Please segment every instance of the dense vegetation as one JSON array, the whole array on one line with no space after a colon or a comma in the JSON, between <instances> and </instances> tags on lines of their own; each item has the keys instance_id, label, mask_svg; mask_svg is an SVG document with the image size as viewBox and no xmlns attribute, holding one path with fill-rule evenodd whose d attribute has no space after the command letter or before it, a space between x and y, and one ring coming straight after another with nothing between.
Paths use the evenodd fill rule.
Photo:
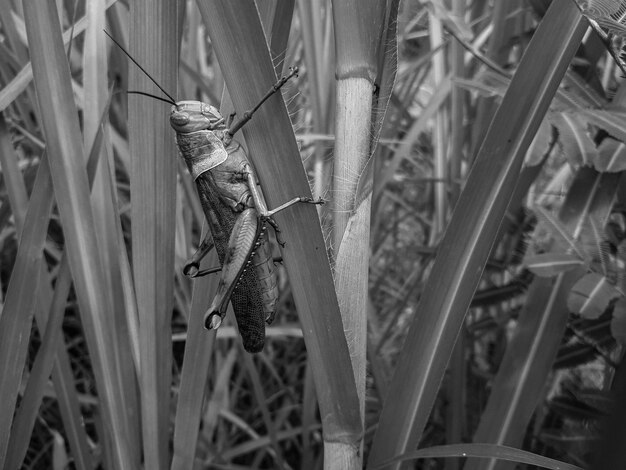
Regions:
<instances>
[{"instance_id":1,"label":"dense vegetation","mask_svg":"<svg viewBox=\"0 0 626 470\"><path fill-rule=\"evenodd\" d=\"M0 317L0 467L33 469L370 468L399 468L401 458L419 469L624 468L623 421L626 409L610 397L626 391L622 344L626 340L625 267L626 259L626 90L621 52L626 6L612 0L457 0L269 1L25 0L0 8L0 278L3 308ZM199 100L219 106L224 116L249 110L290 65L301 73L263 106L235 138L245 142L270 208L309 192L328 201L316 214L314 206L293 207L276 216L286 245L271 244L280 263L278 317L268 329L265 349L255 356L244 352L231 311L216 334L201 327L220 275L189 280L181 270L207 228L194 184L178 154L166 104L125 90L163 94L103 33L106 28L175 100ZM211 254L202 267L219 264Z\"/></svg>"}]
</instances>

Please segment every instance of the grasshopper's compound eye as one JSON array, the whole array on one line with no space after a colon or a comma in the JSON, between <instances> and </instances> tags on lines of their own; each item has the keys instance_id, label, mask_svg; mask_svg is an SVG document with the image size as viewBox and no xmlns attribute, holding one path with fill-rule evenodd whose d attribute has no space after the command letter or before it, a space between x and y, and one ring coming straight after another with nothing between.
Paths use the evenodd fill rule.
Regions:
<instances>
[{"instance_id":1,"label":"grasshopper's compound eye","mask_svg":"<svg viewBox=\"0 0 626 470\"><path fill-rule=\"evenodd\" d=\"M189 114L185 112L176 111L171 113L170 120L171 124L177 126L184 126L190 122L190 118Z\"/></svg>"}]
</instances>

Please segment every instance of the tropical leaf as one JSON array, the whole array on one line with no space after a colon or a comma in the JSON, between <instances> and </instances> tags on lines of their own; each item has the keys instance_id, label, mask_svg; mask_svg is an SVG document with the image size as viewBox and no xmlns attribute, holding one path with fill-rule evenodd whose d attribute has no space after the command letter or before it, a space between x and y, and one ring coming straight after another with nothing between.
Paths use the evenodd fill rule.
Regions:
<instances>
[{"instance_id":1,"label":"tropical leaf","mask_svg":"<svg viewBox=\"0 0 626 470\"><path fill-rule=\"evenodd\" d=\"M584 264L584 261L572 254L564 253L547 253L529 257L524 260L524 263L527 268L536 275L542 277L551 277L564 272L568 271Z\"/></svg>"},{"instance_id":2,"label":"tropical leaf","mask_svg":"<svg viewBox=\"0 0 626 470\"><path fill-rule=\"evenodd\" d=\"M605 138L599 146L598 149L598 154L593 162L593 164L597 171L603 172L618 172L626 169L626 145L623 143L611 138Z\"/></svg>"},{"instance_id":3,"label":"tropical leaf","mask_svg":"<svg viewBox=\"0 0 626 470\"><path fill-rule=\"evenodd\" d=\"M585 118L589 123L593 124L599 128L604 130L612 136L626 143L626 129L624 126L624 122L626 122L626 109L622 108L616 108L609 110L583 110L580 112L580 116Z\"/></svg>"},{"instance_id":4,"label":"tropical leaf","mask_svg":"<svg viewBox=\"0 0 626 470\"><path fill-rule=\"evenodd\" d=\"M594 319L599 317L607 308L610 302L620 296L620 292L612 285L611 285L606 277L597 273L589 273L581 278L573 287L568 297L567 304L570 309L588 319Z\"/></svg>"},{"instance_id":5,"label":"tropical leaf","mask_svg":"<svg viewBox=\"0 0 626 470\"><path fill-rule=\"evenodd\" d=\"M581 244L573 235L571 231L555 216L541 206L535 206L535 212L539 220L555 238L555 240L563 246L565 250L571 251L577 255L578 259L588 261L588 256Z\"/></svg>"},{"instance_id":6,"label":"tropical leaf","mask_svg":"<svg viewBox=\"0 0 626 470\"><path fill-rule=\"evenodd\" d=\"M437 446L410 452L398 457L391 459L373 467L373 470L381 470L393 463L416 459L435 458L466 457L475 457L497 459L526 464L543 468L555 470L582 470L580 467L545 457L525 451L506 446L491 444L473 443L475 444L457 444Z\"/></svg>"},{"instance_id":7,"label":"tropical leaf","mask_svg":"<svg viewBox=\"0 0 626 470\"><path fill-rule=\"evenodd\" d=\"M559 146L563 154L572 166L584 165L588 165L595 161L598 155L595 145L588 132L585 121L575 112L564 112L560 113L552 113L550 120L558 130L559 134Z\"/></svg>"}]
</instances>

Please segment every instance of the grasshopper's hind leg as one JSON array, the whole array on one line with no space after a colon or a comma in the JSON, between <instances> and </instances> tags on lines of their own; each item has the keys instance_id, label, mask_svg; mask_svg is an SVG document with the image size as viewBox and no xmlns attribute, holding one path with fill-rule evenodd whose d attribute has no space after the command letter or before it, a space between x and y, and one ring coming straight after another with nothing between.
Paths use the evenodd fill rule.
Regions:
<instances>
[{"instance_id":1,"label":"grasshopper's hind leg","mask_svg":"<svg viewBox=\"0 0 626 470\"><path fill-rule=\"evenodd\" d=\"M254 245L257 239L257 232L258 218L255 209L249 208L238 215L230 237L217 291L213 301L206 313L204 324L207 329L214 329L219 327L224 316L232 294L246 267L254 250Z\"/></svg>"}]
</instances>

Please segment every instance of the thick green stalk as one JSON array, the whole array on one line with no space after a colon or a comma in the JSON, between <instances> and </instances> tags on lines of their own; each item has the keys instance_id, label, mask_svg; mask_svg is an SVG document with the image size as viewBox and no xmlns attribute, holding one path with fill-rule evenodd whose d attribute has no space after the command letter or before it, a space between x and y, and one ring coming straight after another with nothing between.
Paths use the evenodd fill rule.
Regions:
<instances>
[{"instance_id":1,"label":"thick green stalk","mask_svg":"<svg viewBox=\"0 0 626 470\"><path fill-rule=\"evenodd\" d=\"M340 304L345 334L348 342L359 399L359 414L364 420L368 284L369 266L371 203L373 182L374 150L395 76L395 25L397 13L397 2L365 1L333 1L333 22L335 30L336 70L337 83L333 188L333 248L335 255L335 284ZM346 447L325 448L325 468L332 468L334 462L341 461L349 468L360 468L362 457L358 449ZM379 103L377 93L384 93Z\"/></svg>"}]
</instances>

